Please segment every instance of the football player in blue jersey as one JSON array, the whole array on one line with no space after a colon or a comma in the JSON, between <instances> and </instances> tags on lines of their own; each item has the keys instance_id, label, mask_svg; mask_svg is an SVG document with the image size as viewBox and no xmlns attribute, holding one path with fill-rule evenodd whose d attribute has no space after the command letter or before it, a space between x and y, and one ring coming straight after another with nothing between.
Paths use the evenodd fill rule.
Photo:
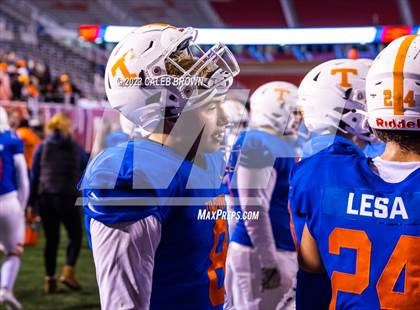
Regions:
<instances>
[{"instance_id":1,"label":"football player in blue jersey","mask_svg":"<svg viewBox=\"0 0 420 310\"><path fill-rule=\"evenodd\" d=\"M378 55L371 67L366 79L366 94L368 110L368 121L378 138L386 142L385 152L379 157L372 159L365 157L356 147L349 144L335 145L300 163L291 172L290 204L294 223L303 218L305 223L300 242L299 255L300 266L308 272L326 271L331 281L332 293L329 309L419 309L420 302L420 215L418 206L420 202L420 106L418 100L420 93L420 35L409 35L395 40Z\"/></svg>"},{"instance_id":2,"label":"football player in blue jersey","mask_svg":"<svg viewBox=\"0 0 420 310\"><path fill-rule=\"evenodd\" d=\"M331 153L341 154L346 152L348 147L358 151L362 155L364 146L376 140L367 124L365 90L365 78L372 61L363 60L338 59L325 62L312 69L305 77L299 87L299 104L303 111L304 117L304 123L310 134L310 139L302 146L304 159L328 148ZM323 309L327 307L330 299L331 292L329 279L325 273L313 274L300 269L298 274L297 289L297 309L309 307ZM295 217L293 229L295 233L296 246L299 247L305 221ZM316 296L324 296L323 300L317 299ZM315 300L319 300L319 304L315 304ZM305 302L311 303L305 306Z\"/></svg>"},{"instance_id":3,"label":"football player in blue jersey","mask_svg":"<svg viewBox=\"0 0 420 310\"><path fill-rule=\"evenodd\" d=\"M224 135L224 140L222 144L221 149L224 153L226 162L228 162L232 154L238 152L240 146L235 143L240 133L247 128L249 120L249 114L245 104L235 99L231 99L223 102L222 107L227 117L228 122ZM228 219L229 236L231 237L238 220L235 216ZM227 207L230 212L235 212L234 203L234 196L232 192L227 197ZM229 165L226 167L227 177L229 173L233 171L234 168ZM228 186L230 189L229 178L228 180Z\"/></svg>"},{"instance_id":4,"label":"football player in blue jersey","mask_svg":"<svg viewBox=\"0 0 420 310\"><path fill-rule=\"evenodd\" d=\"M233 174L232 181L235 196L239 196L240 207L237 209L244 212L255 211L259 212L258 219L240 218L232 236L228 257L228 270L232 272L228 276L235 309L276 309L282 301L291 297L289 301L292 307L297 267L297 258L290 228L290 220L288 208L289 173L298 155L295 145L299 126L302 119L297 104L297 87L291 83L276 81L261 85L250 98L250 122L249 129L241 133L234 146L240 152L231 154L231 166L237 169ZM284 303L280 307L285 308Z\"/></svg>"},{"instance_id":5,"label":"football player in blue jersey","mask_svg":"<svg viewBox=\"0 0 420 310\"><path fill-rule=\"evenodd\" d=\"M224 143L223 147L225 148L225 157L227 161L228 161L232 152L237 152L233 148L238 137L241 132L247 128L249 120L249 113L246 107L246 105L238 100L231 99L223 102L222 107L226 115L228 120L228 124L226 126L226 131L224 137Z\"/></svg>"},{"instance_id":6,"label":"football player in blue jersey","mask_svg":"<svg viewBox=\"0 0 420 310\"><path fill-rule=\"evenodd\" d=\"M146 137L106 149L92 160L81 183L84 194L84 207L87 227L90 236L100 293L102 309L222 309L225 297L223 285L228 238L226 218L221 216L226 208L224 197L228 190L222 182L225 167L222 154L217 151L223 139L224 127L227 121L220 104L240 69L233 55L221 42L204 52L195 42L197 30L190 28L181 28L160 24L144 25L132 32L117 45L112 52L106 68L105 81L107 96L111 105L138 127Z\"/></svg>"},{"instance_id":7,"label":"football player in blue jersey","mask_svg":"<svg viewBox=\"0 0 420 310\"><path fill-rule=\"evenodd\" d=\"M23 253L24 231L25 227L24 218L24 212L29 194L29 183L26 164L23 152L23 143L16 134L10 131L7 114L4 108L0 107L0 248L4 251L6 256L0 266L0 305L3 304L12 309L21 309L22 307L15 297L12 292L20 266L20 257Z\"/></svg>"}]
</instances>

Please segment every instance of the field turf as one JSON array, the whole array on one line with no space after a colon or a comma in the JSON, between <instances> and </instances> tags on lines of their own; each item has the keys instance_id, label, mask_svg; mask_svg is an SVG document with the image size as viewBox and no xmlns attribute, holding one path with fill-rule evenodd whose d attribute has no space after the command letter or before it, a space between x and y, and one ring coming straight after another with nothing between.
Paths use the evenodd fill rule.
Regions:
<instances>
[{"instance_id":1,"label":"field turf","mask_svg":"<svg viewBox=\"0 0 420 310\"><path fill-rule=\"evenodd\" d=\"M44 268L43 257L43 251L44 239L41 231L40 241L38 245L34 247L25 247L25 252L22 258L22 263L14 291L17 298L23 305L24 310L38 309L42 310L71 309L100 309L98 290L95 277L94 266L92 256L87 244L86 236L84 236L82 250L76 268L76 276L83 288L78 292L71 291L59 282L59 288L63 291L55 294L47 295L43 293ZM60 246L57 263L57 277L61 272L64 262L67 237L64 229L62 229ZM0 260L4 256L0 252ZM0 310L4 310L4 306L0 306Z\"/></svg>"}]
</instances>

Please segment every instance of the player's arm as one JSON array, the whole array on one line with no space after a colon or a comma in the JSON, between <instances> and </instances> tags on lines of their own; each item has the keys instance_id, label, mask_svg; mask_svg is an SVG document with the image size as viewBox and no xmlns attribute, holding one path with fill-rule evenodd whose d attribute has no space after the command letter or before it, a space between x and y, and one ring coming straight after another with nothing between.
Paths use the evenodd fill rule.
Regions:
<instances>
[{"instance_id":1,"label":"player's arm","mask_svg":"<svg viewBox=\"0 0 420 310\"><path fill-rule=\"evenodd\" d=\"M291 228L294 239L297 252L298 253L299 269L297 277L296 296L296 310L317 309L328 309L331 298L331 287L330 280L327 273L325 272L316 241L308 228L307 222L310 217L310 206L305 196L308 190L303 186L299 177L294 177L295 169L291 174L290 182L291 186L289 194L289 210L291 218Z\"/></svg>"},{"instance_id":2,"label":"player's arm","mask_svg":"<svg viewBox=\"0 0 420 310\"><path fill-rule=\"evenodd\" d=\"M307 272L316 273L321 273L325 272L323 265L316 242L309 231L307 225L305 224L302 235L300 246L298 252L298 259L300 268Z\"/></svg>"},{"instance_id":3,"label":"player's arm","mask_svg":"<svg viewBox=\"0 0 420 310\"><path fill-rule=\"evenodd\" d=\"M29 194L29 185L28 172L26 162L24 155L24 148L22 140L17 138L13 140L12 150L13 154L13 162L15 170L15 177L17 188L18 198L19 202L24 209L27 205Z\"/></svg>"},{"instance_id":4,"label":"player's arm","mask_svg":"<svg viewBox=\"0 0 420 310\"><path fill-rule=\"evenodd\" d=\"M296 310L317 309L328 309L331 298L331 284L327 273L325 272L315 239L310 232L306 223L306 219L295 213L292 217L293 226L291 224L292 233L294 236L298 254L299 267L300 267L297 275L296 296ZM291 206L294 204L291 201ZM296 227L298 231L295 230Z\"/></svg>"},{"instance_id":5,"label":"player's arm","mask_svg":"<svg viewBox=\"0 0 420 310\"><path fill-rule=\"evenodd\" d=\"M24 208L25 208L27 204L29 196L29 188L30 190L29 183L28 172L26 162L23 154L15 154L13 157L16 174L17 189L18 195L18 199L23 209Z\"/></svg>"},{"instance_id":6,"label":"player's arm","mask_svg":"<svg viewBox=\"0 0 420 310\"><path fill-rule=\"evenodd\" d=\"M306 224L305 223L298 253L298 258L300 269L297 277L296 300L296 309L328 309L331 298L331 287L330 280L324 268L319 252L318 247Z\"/></svg>"},{"instance_id":7,"label":"player's arm","mask_svg":"<svg viewBox=\"0 0 420 310\"><path fill-rule=\"evenodd\" d=\"M146 175L138 171L136 175L142 183L138 184L140 189L133 189L133 170L129 161L123 162L124 168L116 167L112 164L118 153L104 160L99 157L89 165L80 184L80 188L83 192L84 199L83 204L86 217L86 226L91 243L100 295L102 309L148 309L151 295L154 261L155 253L161 237L161 221L165 220L161 217L158 193L151 186ZM147 204L135 203L143 198L156 201L156 204Z\"/></svg>"},{"instance_id":8,"label":"player's arm","mask_svg":"<svg viewBox=\"0 0 420 310\"><path fill-rule=\"evenodd\" d=\"M258 220L244 220L245 227L255 249L258 254L261 267L263 271L263 274L267 275L266 279L263 279L262 288L274 288L280 285L280 275L277 269L276 258L276 248L269 215L270 198L274 187L272 182L267 182L267 180L273 180L274 176L272 167L267 167L255 169L239 165L237 173L238 187L239 197L241 209L246 212L259 212Z\"/></svg>"},{"instance_id":9,"label":"player's arm","mask_svg":"<svg viewBox=\"0 0 420 310\"><path fill-rule=\"evenodd\" d=\"M101 306L104 309L148 309L150 304L155 253L161 237L161 225L155 216L148 216L148 217L135 222L128 223L126 222L114 224L104 224L98 221L92 219L90 222L90 230L92 238L92 248L100 294Z\"/></svg>"}]
</instances>

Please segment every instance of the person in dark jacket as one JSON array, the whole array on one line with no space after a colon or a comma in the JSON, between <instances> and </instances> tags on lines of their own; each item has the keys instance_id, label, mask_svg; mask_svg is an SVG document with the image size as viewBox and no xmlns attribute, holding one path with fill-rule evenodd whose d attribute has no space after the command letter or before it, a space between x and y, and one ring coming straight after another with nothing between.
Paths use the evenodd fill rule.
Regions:
<instances>
[{"instance_id":1,"label":"person in dark jacket","mask_svg":"<svg viewBox=\"0 0 420 310\"><path fill-rule=\"evenodd\" d=\"M79 193L76 187L78 181L87 164L87 155L77 142L71 137L71 119L63 114L59 113L52 117L48 124L47 129L48 136L38 148L34 156L31 186L31 194L30 205L38 205L46 240L44 255L46 274L44 289L46 293L53 293L57 291L56 268L56 261L60 235L60 223L63 223L68 235L69 242L67 247L66 262L59 280L72 289L77 290L81 288L75 277L75 266L80 252L82 241L82 230L81 209L74 204Z\"/></svg>"}]
</instances>

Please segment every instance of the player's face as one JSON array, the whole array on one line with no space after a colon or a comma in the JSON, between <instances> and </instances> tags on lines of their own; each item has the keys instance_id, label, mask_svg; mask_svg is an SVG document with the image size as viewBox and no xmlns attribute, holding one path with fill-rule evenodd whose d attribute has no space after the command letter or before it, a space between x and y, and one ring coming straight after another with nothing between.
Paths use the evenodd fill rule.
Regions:
<instances>
[{"instance_id":1,"label":"player's face","mask_svg":"<svg viewBox=\"0 0 420 310\"><path fill-rule=\"evenodd\" d=\"M216 151L220 146L223 141L224 134L227 121L227 117L225 113L222 108L220 100L215 100L192 111L191 112L191 122L196 124L189 124L194 128L202 128L202 132L198 150L199 153L203 153L212 152Z\"/></svg>"}]
</instances>

